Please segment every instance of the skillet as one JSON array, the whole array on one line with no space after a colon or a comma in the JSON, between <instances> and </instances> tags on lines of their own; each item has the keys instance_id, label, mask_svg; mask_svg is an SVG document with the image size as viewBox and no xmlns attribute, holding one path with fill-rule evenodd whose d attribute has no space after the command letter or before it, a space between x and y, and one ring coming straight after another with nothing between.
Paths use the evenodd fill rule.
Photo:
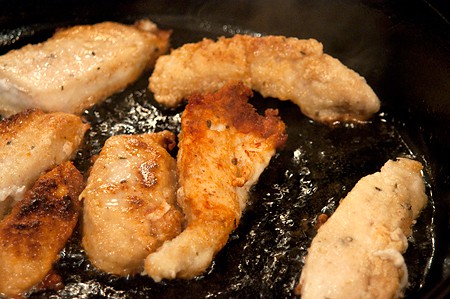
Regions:
<instances>
[{"instance_id":1,"label":"skillet","mask_svg":"<svg viewBox=\"0 0 450 299\"><path fill-rule=\"evenodd\" d=\"M291 298L300 273L303 258L314 234L317 216L322 213L330 215L339 202L361 177L377 171L386 160L398 156L414 157L423 163L429 204L417 221L405 257L410 277L410 285L406 293L406 298L445 298L450 270L448 209L450 204L450 164L446 157L450 151L450 86L449 23L440 1L296 1L290 0L276 4L271 1L126 1L53 1L21 1L4 3L0 19L0 53L48 38L57 27L110 20L128 23L143 17L149 17L161 27L173 30L172 44L175 48L187 42L195 42L204 37L230 36L236 33L259 34L280 34L302 38L316 38L324 44L325 51L365 77L382 101L381 111L368 123L359 125L343 124L328 126L310 121L292 103L262 98L257 93L251 101L261 112L267 108L277 108L287 127L289 138L285 148L276 155L252 191L251 199L238 228L205 275L190 281L178 280L156 284L148 278L139 276L121 278L98 272L88 261L79 245L80 234L75 232L54 268L64 281L63 289L35 292L29 295L35 298L175 298ZM89 169L91 156L99 152L104 141L111 135L138 133L166 129L179 133L179 118L183 107L173 110L158 106L146 86L150 73L146 73L133 85L86 112L82 116L93 125L75 161L81 171Z\"/></svg>"}]
</instances>

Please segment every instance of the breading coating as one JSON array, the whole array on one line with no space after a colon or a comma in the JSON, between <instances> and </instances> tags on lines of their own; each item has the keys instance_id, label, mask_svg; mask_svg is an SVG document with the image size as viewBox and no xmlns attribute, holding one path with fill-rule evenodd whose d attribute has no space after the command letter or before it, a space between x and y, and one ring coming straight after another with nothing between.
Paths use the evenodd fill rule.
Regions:
<instances>
[{"instance_id":1,"label":"breading coating","mask_svg":"<svg viewBox=\"0 0 450 299\"><path fill-rule=\"evenodd\" d=\"M133 25L126 25L113 22L105 22L92 25L80 25L57 31L54 36L42 43L25 46L21 49L13 50L0 57L0 114L5 115L13 114L27 108L39 108L47 112L59 111L78 114L114 93L123 89L138 78L143 71L153 66L157 57L168 50L170 32L160 30L151 22L147 20L142 20Z\"/></svg>"},{"instance_id":2,"label":"breading coating","mask_svg":"<svg viewBox=\"0 0 450 299\"><path fill-rule=\"evenodd\" d=\"M172 108L192 93L215 92L229 80L242 81L247 86L267 97L273 97L282 100L290 100L299 106L303 113L314 120L323 122L344 121L362 121L368 119L381 108L379 100L371 88L359 74L343 65L340 61L324 53L322 44L313 39L304 40L279 36L254 37L246 35L236 35L230 38L221 37L216 42L210 39L205 39L197 43L186 44L167 55L161 56L157 61L154 71L149 80L149 89L154 93L156 101Z\"/></svg>"},{"instance_id":3,"label":"breading coating","mask_svg":"<svg viewBox=\"0 0 450 299\"><path fill-rule=\"evenodd\" d=\"M179 178L179 188L177 192L177 200L185 215L187 223L185 230L173 240L165 242L156 252L149 255L145 262L145 272L155 280L181 278L192 278L206 270L219 250L225 245L231 232L237 227L249 195L249 190L269 163L277 148L283 146L286 140L285 126L278 116L276 110L267 110L265 116L259 115L247 101L252 94L251 90L241 83L225 85L218 93L191 96L181 119L181 130L177 163Z\"/></svg>"},{"instance_id":4,"label":"breading coating","mask_svg":"<svg viewBox=\"0 0 450 299\"><path fill-rule=\"evenodd\" d=\"M72 158L78 149L89 126L88 124L83 123L80 117L70 114L58 112L47 114L39 110L27 110L0 121L0 220L13 201L21 200L25 192L42 173Z\"/></svg>"},{"instance_id":5,"label":"breading coating","mask_svg":"<svg viewBox=\"0 0 450 299\"><path fill-rule=\"evenodd\" d=\"M83 187L83 175L69 162L65 162L39 178L34 185L26 194L25 199L15 205L9 215L0 222L0 295L15 296L22 294L41 281L49 272L76 226L81 208L81 204L78 197Z\"/></svg>"},{"instance_id":6,"label":"breading coating","mask_svg":"<svg viewBox=\"0 0 450 299\"><path fill-rule=\"evenodd\" d=\"M407 268L402 255L406 251L408 244L407 238L411 235L411 227L421 211L427 203L424 184L421 172L423 166L419 162L405 158L400 158L396 161L389 160L382 168L380 172L362 178L341 202L337 209L325 223L320 227L309 249L296 291L304 299L315 298L397 298L401 297L408 281Z\"/></svg>"},{"instance_id":7,"label":"breading coating","mask_svg":"<svg viewBox=\"0 0 450 299\"><path fill-rule=\"evenodd\" d=\"M165 241L174 237L181 232L182 215L176 206L176 192L177 184L175 159L170 156L166 149L175 147L175 136L167 130L159 133L136 135L123 135L110 137L106 142L90 173L87 186L80 197L84 199L83 230L83 236L82 243L90 260L95 266L104 271L120 275L136 274L143 271L145 258Z\"/></svg>"}]
</instances>

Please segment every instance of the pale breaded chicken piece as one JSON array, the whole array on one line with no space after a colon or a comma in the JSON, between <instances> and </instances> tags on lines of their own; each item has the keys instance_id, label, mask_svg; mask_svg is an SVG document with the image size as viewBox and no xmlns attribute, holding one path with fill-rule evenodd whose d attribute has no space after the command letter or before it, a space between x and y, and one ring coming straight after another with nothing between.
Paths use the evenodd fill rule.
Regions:
<instances>
[{"instance_id":1,"label":"pale breaded chicken piece","mask_svg":"<svg viewBox=\"0 0 450 299\"><path fill-rule=\"evenodd\" d=\"M58 258L58 254L62 250L77 224L79 214L81 207L78 197L83 187L83 178L80 172L69 162L65 162L39 178L34 185L26 194L25 199L15 205L10 214L0 222L0 295L5 295L10 297L22 294L41 281L51 269L53 264Z\"/></svg>"},{"instance_id":2,"label":"pale breaded chicken piece","mask_svg":"<svg viewBox=\"0 0 450 299\"><path fill-rule=\"evenodd\" d=\"M77 150L89 125L83 123L80 117L70 114L60 112L47 114L39 110L27 110L0 121L0 220L12 202L22 199L25 192L43 172L73 157Z\"/></svg>"},{"instance_id":3,"label":"pale breaded chicken piece","mask_svg":"<svg viewBox=\"0 0 450 299\"><path fill-rule=\"evenodd\" d=\"M79 114L85 109L104 99L112 94L121 90L134 81L141 75L143 71L153 66L156 58L168 49L170 32L160 30L151 21L143 20L129 26L112 22L105 22L93 25L81 25L57 31L53 37L42 43L26 46L20 49L13 50L0 57L0 114L7 115L15 113L27 108L39 108L47 112L59 111Z\"/></svg>"},{"instance_id":4,"label":"pale breaded chicken piece","mask_svg":"<svg viewBox=\"0 0 450 299\"><path fill-rule=\"evenodd\" d=\"M149 80L149 88L155 95L156 101L170 107L176 106L184 98L195 92L214 92L230 80L240 81L265 97L273 97L282 100L290 100L299 106L303 113L314 120L323 122L344 121L362 121L368 119L381 108L379 100L364 78L344 65L338 60L324 53L322 44L313 39L303 40L278 36L255 37L244 35L236 35L231 38L220 37L217 42L207 39L197 43L187 44L158 59L154 71Z\"/></svg>"},{"instance_id":5,"label":"pale breaded chicken piece","mask_svg":"<svg viewBox=\"0 0 450 299\"><path fill-rule=\"evenodd\" d=\"M419 162L405 158L401 158L396 161L389 160L382 168L380 172L362 178L342 201L336 211L319 229L309 249L296 291L304 299L337 298L400 298L408 280L407 269L402 254L406 251L408 244L407 239L411 234L411 227L427 202L427 198L421 172L422 166Z\"/></svg>"},{"instance_id":6,"label":"pale breaded chicken piece","mask_svg":"<svg viewBox=\"0 0 450 299\"><path fill-rule=\"evenodd\" d=\"M167 130L159 133L136 135L125 135L110 137L105 144L91 171L86 188L80 197L84 199L83 236L82 243L90 260L95 266L104 271L120 275L135 274L143 271L144 261L148 254L154 251L166 240L171 239L181 232L182 214L176 206L176 162L165 149L175 146L175 136Z\"/></svg>"},{"instance_id":7,"label":"pale breaded chicken piece","mask_svg":"<svg viewBox=\"0 0 450 299\"><path fill-rule=\"evenodd\" d=\"M202 273L210 264L214 256L226 243L230 234L237 226L249 195L249 189L258 179L278 147L282 146L286 139L284 123L277 116L277 111L267 109L265 117L258 115L255 110L247 101L253 92L242 84L227 85L215 94L197 95L191 96L181 119L181 130L177 160L180 187L177 192L177 200L185 214L187 225L184 231L173 240L165 242L156 252L149 255L145 262L145 272L155 280L179 278L191 278Z\"/></svg>"}]
</instances>

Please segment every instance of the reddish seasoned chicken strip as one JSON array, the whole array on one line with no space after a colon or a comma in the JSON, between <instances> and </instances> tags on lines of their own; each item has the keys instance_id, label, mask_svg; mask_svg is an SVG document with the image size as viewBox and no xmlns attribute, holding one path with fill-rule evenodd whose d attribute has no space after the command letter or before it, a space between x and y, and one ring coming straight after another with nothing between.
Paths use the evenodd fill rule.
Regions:
<instances>
[{"instance_id":1,"label":"reddish seasoned chicken strip","mask_svg":"<svg viewBox=\"0 0 450 299\"><path fill-rule=\"evenodd\" d=\"M65 162L39 178L34 185L26 194L25 199L15 205L9 215L0 222L0 294L10 297L22 294L41 281L51 269L54 262L58 259L58 255L71 235L77 223L81 206L78 197L83 187L83 178L80 172L69 162Z\"/></svg>"},{"instance_id":2,"label":"reddish seasoned chicken strip","mask_svg":"<svg viewBox=\"0 0 450 299\"><path fill-rule=\"evenodd\" d=\"M22 199L25 192L42 173L73 157L77 150L89 125L83 123L80 117L65 113L53 113L47 114L39 110L27 110L0 121L0 220L13 202Z\"/></svg>"},{"instance_id":3,"label":"reddish seasoned chicken strip","mask_svg":"<svg viewBox=\"0 0 450 299\"><path fill-rule=\"evenodd\" d=\"M255 37L244 35L236 35L231 38L220 37L217 42L207 39L197 43L187 44L158 59L154 71L149 80L149 87L158 102L171 107L176 106L184 98L195 92L212 92L217 90L230 80L243 81L245 85L259 92L265 97L273 97L282 100L290 100L299 106L303 113L314 120L323 122L344 121L362 121L368 119L381 108L379 100L364 78L344 65L338 60L324 53L322 44L313 39L303 40L278 36Z\"/></svg>"},{"instance_id":4,"label":"reddish seasoned chicken strip","mask_svg":"<svg viewBox=\"0 0 450 299\"><path fill-rule=\"evenodd\" d=\"M136 135L124 135L111 137L106 142L91 171L86 188L81 195L84 200L83 244L89 258L95 266L104 271L120 275L135 274L143 271L145 257L154 251L166 240L171 239L181 232L182 215L176 206L176 192L177 184L175 159L170 156L166 149L175 146L175 136L167 130L159 133Z\"/></svg>"},{"instance_id":5,"label":"reddish seasoned chicken strip","mask_svg":"<svg viewBox=\"0 0 450 299\"><path fill-rule=\"evenodd\" d=\"M427 203L427 198L421 172L422 166L419 162L404 158L400 158L396 161L390 160L382 167L380 172L362 178L342 201L334 213L319 229L309 249L296 292L304 299L312 298L317 299L331 298L335 299L344 298L397 298L401 297L408 280L407 269L402 254L406 251L408 244L407 237L411 236L411 227L421 211Z\"/></svg>"},{"instance_id":6,"label":"reddish seasoned chicken strip","mask_svg":"<svg viewBox=\"0 0 450 299\"><path fill-rule=\"evenodd\" d=\"M249 195L249 189L256 182L278 148L283 145L286 139L284 124L277 115L277 111L267 110L265 116L258 115L253 107L246 102L253 92L242 84L236 85L227 85L217 93L191 96L181 119L181 130L177 163L180 187L177 192L177 200L185 214L187 225L184 231L173 240L165 242L156 252L149 255L145 262L145 272L155 280L181 278L191 278L204 272L212 261L215 255L226 243L230 234L237 226Z\"/></svg>"},{"instance_id":7,"label":"reddish seasoned chicken strip","mask_svg":"<svg viewBox=\"0 0 450 299\"><path fill-rule=\"evenodd\" d=\"M0 57L0 114L7 115L15 113L27 108L39 108L48 112L59 111L78 114L96 103L121 90L134 81L141 75L143 71L153 66L157 57L168 50L170 32L158 30L155 24L147 20L141 20L134 25L127 25L111 22L105 22L93 25L81 25L57 31L53 37L42 43L29 45L17 50L13 50Z\"/></svg>"}]
</instances>

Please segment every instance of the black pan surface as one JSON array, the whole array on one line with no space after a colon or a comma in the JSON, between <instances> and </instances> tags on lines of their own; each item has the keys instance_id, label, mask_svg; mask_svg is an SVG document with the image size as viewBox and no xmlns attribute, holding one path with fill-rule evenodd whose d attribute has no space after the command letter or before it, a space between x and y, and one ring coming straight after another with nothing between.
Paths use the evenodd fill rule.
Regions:
<instances>
[{"instance_id":1,"label":"black pan surface","mask_svg":"<svg viewBox=\"0 0 450 299\"><path fill-rule=\"evenodd\" d=\"M122 2L52 1L40 4L19 1L14 7L7 6L8 13L0 17L0 53L48 38L57 27L111 20L129 23L143 17L150 18L163 28L173 30L171 42L174 49L187 42L196 42L205 37L230 36L236 33L257 34L280 34L302 38L316 38L324 44L325 52L336 57L365 77L382 101L382 109L370 122L363 124L338 124L331 126L316 123L303 116L297 106L274 99L263 99L257 92L250 102L260 111L276 107L286 125L289 138L285 148L278 152L252 191L250 201L238 228L205 274L193 280L178 280L155 283L144 275L122 278L98 272L89 262L79 244L81 235L77 231L61 254L61 258L55 265L55 271L63 278L64 286L61 290L36 291L29 296L36 298L291 298L303 264L302 260L314 235L317 216L323 214L331 215L340 201L361 177L379 170L386 160L401 156L415 158L423 163L429 204L422 213L415 226L405 258L408 267L410 284L406 293L407 298L422 298L450 273L448 216L450 169L446 156L450 151L450 86L449 28L445 15L437 10L439 6L432 2L413 1L407 5L401 1L288 1L276 4L271 1L189 1L138 1ZM146 88L150 71L128 88L85 112L83 116L91 125L84 144L74 162L83 173L90 167L92 156L99 153L105 140L112 135L142 133L167 129L178 134L182 107L172 110L159 106ZM437 295L444 294L441 288Z\"/></svg>"}]
</instances>

